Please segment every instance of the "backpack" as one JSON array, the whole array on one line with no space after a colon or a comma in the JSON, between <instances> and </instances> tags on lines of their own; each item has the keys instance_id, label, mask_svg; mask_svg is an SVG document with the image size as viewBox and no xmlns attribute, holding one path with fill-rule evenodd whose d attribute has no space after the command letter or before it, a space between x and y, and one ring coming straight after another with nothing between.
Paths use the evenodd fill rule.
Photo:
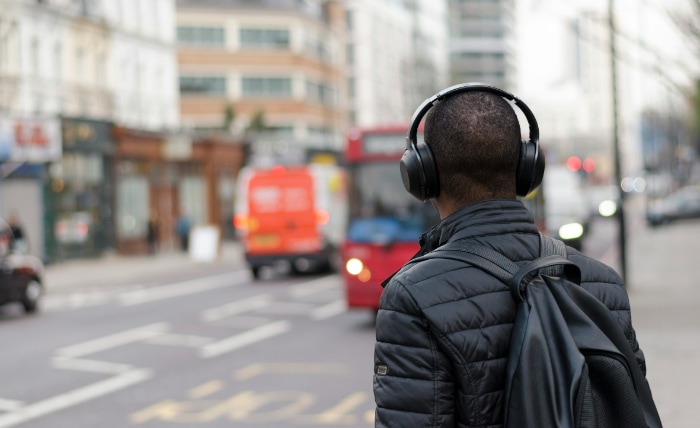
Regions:
<instances>
[{"instance_id":1,"label":"backpack","mask_svg":"<svg viewBox=\"0 0 700 428\"><path fill-rule=\"evenodd\" d=\"M494 250L483 246L472 246L455 250L445 246L415 260L437 257L455 259L467 262L495 276L509 284L517 309L511 336L507 365L504 406L506 427L638 428L643 427L653 428L662 426L648 383L619 324L605 305L580 286L580 269L566 258L566 248L563 242L541 235L541 256L521 267Z\"/></svg>"}]
</instances>

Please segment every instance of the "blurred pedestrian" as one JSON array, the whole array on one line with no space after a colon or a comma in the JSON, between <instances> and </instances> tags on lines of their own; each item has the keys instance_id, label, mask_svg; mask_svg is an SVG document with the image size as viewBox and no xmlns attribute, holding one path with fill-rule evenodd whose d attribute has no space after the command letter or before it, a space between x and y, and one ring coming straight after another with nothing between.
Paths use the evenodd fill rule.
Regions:
<instances>
[{"instance_id":1,"label":"blurred pedestrian","mask_svg":"<svg viewBox=\"0 0 700 428\"><path fill-rule=\"evenodd\" d=\"M192 224L191 219L183 212L178 218L176 224L176 233L179 239L182 251L188 251L189 245L189 237Z\"/></svg>"},{"instance_id":2,"label":"blurred pedestrian","mask_svg":"<svg viewBox=\"0 0 700 428\"><path fill-rule=\"evenodd\" d=\"M147 240L148 252L151 254L155 254L157 250L159 237L158 232L158 225L154 218L150 218L147 224L147 234L146 238Z\"/></svg>"},{"instance_id":3,"label":"blurred pedestrian","mask_svg":"<svg viewBox=\"0 0 700 428\"><path fill-rule=\"evenodd\" d=\"M26 252L28 249L28 244L25 233L24 228L20 222L17 214L14 212L9 216L8 222L12 236L11 250L19 252Z\"/></svg>"},{"instance_id":4,"label":"blurred pedestrian","mask_svg":"<svg viewBox=\"0 0 700 428\"><path fill-rule=\"evenodd\" d=\"M6 256L11 250L12 243L13 239L12 240L12 235L11 230L0 227L0 257Z\"/></svg>"},{"instance_id":5,"label":"blurred pedestrian","mask_svg":"<svg viewBox=\"0 0 700 428\"><path fill-rule=\"evenodd\" d=\"M436 257L410 263L385 281L376 320L373 385L376 405L375 427L503 427L507 359L516 306L508 284L467 262ZM544 170L544 156L539 149L537 125L533 115L521 101L500 89L478 84L464 84L449 88L426 100L415 112L407 138L407 148L400 162L402 180L409 193L421 200L430 200L442 220L419 238L420 250L415 256L421 256L443 247L457 251L476 245L488 247L521 265L540 256L540 235L530 212L516 196L526 196L540 184ZM614 312L642 371L646 372L645 359L636 339L631 319L630 302L621 278L613 269L567 246L567 258L581 268L581 285ZM523 142L517 112L509 101L513 101L528 118L530 139ZM424 135L417 131L424 115ZM530 397L536 405L538 397Z\"/></svg>"}]
</instances>

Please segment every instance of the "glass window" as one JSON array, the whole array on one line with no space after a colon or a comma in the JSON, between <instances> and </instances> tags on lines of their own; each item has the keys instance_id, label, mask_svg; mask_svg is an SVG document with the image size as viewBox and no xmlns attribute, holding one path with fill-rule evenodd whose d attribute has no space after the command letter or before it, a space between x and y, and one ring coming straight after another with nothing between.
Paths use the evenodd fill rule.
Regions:
<instances>
[{"instance_id":1,"label":"glass window","mask_svg":"<svg viewBox=\"0 0 700 428\"><path fill-rule=\"evenodd\" d=\"M242 80L242 94L245 96L265 96L290 97L292 94L292 89L291 78L279 77L270 78L258 77L244 77Z\"/></svg>"},{"instance_id":2,"label":"glass window","mask_svg":"<svg viewBox=\"0 0 700 428\"><path fill-rule=\"evenodd\" d=\"M145 237L148 218L149 202L149 191L147 178L143 176L128 176L120 179L117 184L117 236L121 239L139 238Z\"/></svg>"},{"instance_id":3,"label":"glass window","mask_svg":"<svg viewBox=\"0 0 700 428\"><path fill-rule=\"evenodd\" d=\"M348 65L354 65L355 61L355 48L353 44L349 43L346 46L346 57Z\"/></svg>"},{"instance_id":4,"label":"glass window","mask_svg":"<svg viewBox=\"0 0 700 428\"><path fill-rule=\"evenodd\" d=\"M290 47L290 32L286 29L266 29L242 28L240 31L240 47L246 49L251 48L282 49Z\"/></svg>"},{"instance_id":5,"label":"glass window","mask_svg":"<svg viewBox=\"0 0 700 428\"><path fill-rule=\"evenodd\" d=\"M226 95L226 80L224 77L182 76L179 81L180 92L184 94L207 94Z\"/></svg>"},{"instance_id":6,"label":"glass window","mask_svg":"<svg viewBox=\"0 0 700 428\"><path fill-rule=\"evenodd\" d=\"M186 175L179 180L178 187L178 197L180 201L180 210L191 218L194 224L206 224L208 220L207 204L206 195L206 186L202 177L198 175Z\"/></svg>"},{"instance_id":7,"label":"glass window","mask_svg":"<svg viewBox=\"0 0 700 428\"><path fill-rule=\"evenodd\" d=\"M9 37L6 30L4 34L0 34L0 70L9 68L7 66L9 55Z\"/></svg>"},{"instance_id":8,"label":"glass window","mask_svg":"<svg viewBox=\"0 0 700 428\"><path fill-rule=\"evenodd\" d=\"M439 215L430 203L420 202L406 193L401 180L400 174L396 174L396 163L392 162L370 163L355 164L350 167L350 218L348 234L348 240L363 242L415 242L420 234L439 221Z\"/></svg>"},{"instance_id":9,"label":"glass window","mask_svg":"<svg viewBox=\"0 0 700 428\"><path fill-rule=\"evenodd\" d=\"M59 81L63 79L62 70L63 65L62 58L62 48L60 44L56 43L54 50L54 71L56 80Z\"/></svg>"},{"instance_id":10,"label":"glass window","mask_svg":"<svg viewBox=\"0 0 700 428\"><path fill-rule=\"evenodd\" d=\"M31 72L33 74L40 74L39 51L39 42L37 38L33 38L31 42L30 54L31 66L32 67Z\"/></svg>"},{"instance_id":11,"label":"glass window","mask_svg":"<svg viewBox=\"0 0 700 428\"><path fill-rule=\"evenodd\" d=\"M309 80L306 84L306 96L308 100L319 102L328 105L334 105L336 97L335 89L323 83Z\"/></svg>"},{"instance_id":12,"label":"glass window","mask_svg":"<svg viewBox=\"0 0 700 428\"><path fill-rule=\"evenodd\" d=\"M210 46L225 46L225 32L223 28L217 27L204 27L182 26L177 26L177 39L180 44L187 45Z\"/></svg>"},{"instance_id":13,"label":"glass window","mask_svg":"<svg viewBox=\"0 0 700 428\"><path fill-rule=\"evenodd\" d=\"M354 12L350 10L347 10L345 15L345 19L346 27L347 31L352 31L354 27Z\"/></svg>"},{"instance_id":14,"label":"glass window","mask_svg":"<svg viewBox=\"0 0 700 428\"><path fill-rule=\"evenodd\" d=\"M505 55L501 52L462 52L458 54L460 58L474 60L503 60Z\"/></svg>"}]
</instances>

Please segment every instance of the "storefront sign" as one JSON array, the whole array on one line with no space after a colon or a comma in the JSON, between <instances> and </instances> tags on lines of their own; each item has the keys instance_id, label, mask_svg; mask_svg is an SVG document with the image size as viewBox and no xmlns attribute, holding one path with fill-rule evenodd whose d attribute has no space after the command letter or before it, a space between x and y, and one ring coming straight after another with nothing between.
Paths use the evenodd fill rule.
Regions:
<instances>
[{"instance_id":1,"label":"storefront sign","mask_svg":"<svg viewBox=\"0 0 700 428\"><path fill-rule=\"evenodd\" d=\"M42 163L59 159L62 153L62 145L59 119L23 119L0 117L0 160L6 160L12 162Z\"/></svg>"},{"instance_id":2,"label":"storefront sign","mask_svg":"<svg viewBox=\"0 0 700 428\"><path fill-rule=\"evenodd\" d=\"M65 150L71 149L89 151L98 151L108 153L114 150L113 138L111 132L112 128L112 124L108 122L83 119L64 118L62 121L62 132L63 146Z\"/></svg>"}]
</instances>

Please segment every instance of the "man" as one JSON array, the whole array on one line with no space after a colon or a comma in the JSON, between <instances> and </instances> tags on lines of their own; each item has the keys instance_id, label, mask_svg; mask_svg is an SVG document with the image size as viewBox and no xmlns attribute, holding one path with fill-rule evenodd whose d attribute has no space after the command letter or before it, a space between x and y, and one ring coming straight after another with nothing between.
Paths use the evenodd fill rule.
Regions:
<instances>
[{"instance_id":1,"label":"man","mask_svg":"<svg viewBox=\"0 0 700 428\"><path fill-rule=\"evenodd\" d=\"M501 427L504 421L503 410L506 360L516 307L508 285L476 267L452 259L432 258L407 264L385 283L376 322L374 389L377 427ZM449 243L454 250L471 243L490 247L521 266L540 255L540 238L531 214L515 196L526 194L539 184L544 170L543 159L539 159L538 130L534 116L520 100L496 88L467 84L448 88L425 102L416 112L409 136L410 144L401 162L402 177L408 191L421 199L430 199L440 215L440 223L421 236L419 256ZM582 286L615 312L642 369L646 373L643 353L639 348L631 322L629 300L619 275L611 268L568 247L568 258L582 269ZM528 118L531 139L523 143L516 110L505 98L515 102ZM423 114L427 117L424 126L425 144L411 142Z\"/></svg>"}]
</instances>

